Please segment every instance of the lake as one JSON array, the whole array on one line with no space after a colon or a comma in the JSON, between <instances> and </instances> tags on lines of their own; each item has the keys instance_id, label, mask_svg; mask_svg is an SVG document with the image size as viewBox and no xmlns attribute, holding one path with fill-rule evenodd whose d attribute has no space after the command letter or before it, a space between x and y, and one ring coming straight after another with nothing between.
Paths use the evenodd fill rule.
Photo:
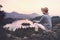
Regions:
<instances>
[{"instance_id":1,"label":"lake","mask_svg":"<svg viewBox=\"0 0 60 40\"><path fill-rule=\"evenodd\" d=\"M4 28L8 28L9 26L9 30L16 30L16 28L22 28L20 27L25 28L29 27L30 26L24 26L20 24L25 23L29 23L31 28L32 27L34 27L33 22L27 19L24 20L19 20L14 22L10 24L6 24L4 27Z\"/></svg>"}]
</instances>

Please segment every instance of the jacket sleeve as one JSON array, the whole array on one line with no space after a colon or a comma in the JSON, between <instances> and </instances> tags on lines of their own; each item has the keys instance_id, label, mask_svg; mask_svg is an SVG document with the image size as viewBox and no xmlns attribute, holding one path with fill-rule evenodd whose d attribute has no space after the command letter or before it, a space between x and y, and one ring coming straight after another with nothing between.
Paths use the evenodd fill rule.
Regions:
<instances>
[{"instance_id":1,"label":"jacket sleeve","mask_svg":"<svg viewBox=\"0 0 60 40\"><path fill-rule=\"evenodd\" d=\"M41 22L43 20L44 16L43 15L39 21Z\"/></svg>"}]
</instances>

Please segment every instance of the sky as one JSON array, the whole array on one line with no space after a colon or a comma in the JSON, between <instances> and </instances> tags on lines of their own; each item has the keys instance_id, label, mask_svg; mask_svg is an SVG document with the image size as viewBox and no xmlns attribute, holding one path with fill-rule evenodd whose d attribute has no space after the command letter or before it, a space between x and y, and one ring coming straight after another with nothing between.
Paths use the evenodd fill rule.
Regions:
<instances>
[{"instance_id":1,"label":"sky","mask_svg":"<svg viewBox=\"0 0 60 40\"><path fill-rule=\"evenodd\" d=\"M60 16L60 0L0 0L0 4L3 5L2 11L3 10L7 12L10 12L15 11L19 13L29 14L32 13L36 13L42 15L41 8L44 7L48 7L49 9L49 15L54 16Z\"/></svg>"}]
</instances>

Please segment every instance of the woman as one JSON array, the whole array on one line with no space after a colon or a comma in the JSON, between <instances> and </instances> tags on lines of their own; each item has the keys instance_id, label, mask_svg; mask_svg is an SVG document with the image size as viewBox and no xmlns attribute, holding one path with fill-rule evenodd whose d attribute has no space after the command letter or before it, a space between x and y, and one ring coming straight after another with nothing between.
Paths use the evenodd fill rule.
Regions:
<instances>
[{"instance_id":1,"label":"woman","mask_svg":"<svg viewBox=\"0 0 60 40\"><path fill-rule=\"evenodd\" d=\"M34 23L34 25L42 29L43 30L47 31L48 32L53 32L51 31L52 29L52 24L51 17L47 14L50 14L48 12L48 8L46 6L45 8L41 8L42 13L44 14L39 21L41 22L41 24L37 23Z\"/></svg>"}]
</instances>

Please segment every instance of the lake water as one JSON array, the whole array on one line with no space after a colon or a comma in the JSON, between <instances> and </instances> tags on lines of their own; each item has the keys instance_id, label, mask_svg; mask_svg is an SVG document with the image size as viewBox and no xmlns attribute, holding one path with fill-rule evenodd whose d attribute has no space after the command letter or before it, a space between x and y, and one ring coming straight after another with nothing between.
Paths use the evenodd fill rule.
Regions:
<instances>
[{"instance_id":1,"label":"lake water","mask_svg":"<svg viewBox=\"0 0 60 40\"><path fill-rule=\"evenodd\" d=\"M11 29L16 30L14 29L19 28L23 27L24 28L29 27L29 26L24 26L20 24L25 23L29 23L31 28L32 27L34 27L33 22L27 19L25 20L19 20L14 22L10 24L6 24L4 27L4 28L8 28L9 26L9 30L13 30Z\"/></svg>"}]
</instances>

